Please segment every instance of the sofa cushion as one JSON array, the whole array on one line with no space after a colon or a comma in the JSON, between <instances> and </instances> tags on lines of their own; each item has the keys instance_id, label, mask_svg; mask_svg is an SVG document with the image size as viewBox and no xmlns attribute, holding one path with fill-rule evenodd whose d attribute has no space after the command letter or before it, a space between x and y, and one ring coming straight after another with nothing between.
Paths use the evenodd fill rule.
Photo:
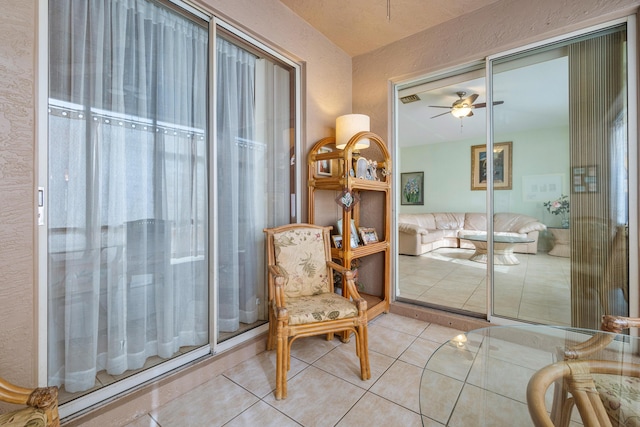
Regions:
<instances>
[{"instance_id":1,"label":"sofa cushion","mask_svg":"<svg viewBox=\"0 0 640 427\"><path fill-rule=\"evenodd\" d=\"M423 234L421 237L421 244L425 244L440 240L444 238L445 236L445 231L443 230L428 230L428 233Z\"/></svg>"},{"instance_id":2,"label":"sofa cushion","mask_svg":"<svg viewBox=\"0 0 640 427\"><path fill-rule=\"evenodd\" d=\"M414 235L419 234L428 234L428 231L417 224L404 223L400 223L399 222L398 227L399 232L401 232Z\"/></svg>"},{"instance_id":3,"label":"sofa cushion","mask_svg":"<svg viewBox=\"0 0 640 427\"><path fill-rule=\"evenodd\" d=\"M436 223L433 214L429 213L422 213L418 214L398 214L398 224L414 224L418 225L422 228L427 229L436 229Z\"/></svg>"},{"instance_id":4,"label":"sofa cushion","mask_svg":"<svg viewBox=\"0 0 640 427\"><path fill-rule=\"evenodd\" d=\"M525 215L513 213L496 213L494 216L494 231L516 232L517 233L525 234L532 231L540 231L546 229L545 225L541 223L535 218Z\"/></svg>"},{"instance_id":5,"label":"sofa cushion","mask_svg":"<svg viewBox=\"0 0 640 427\"><path fill-rule=\"evenodd\" d=\"M486 231L487 218L485 213L466 213L464 223L464 230L468 230L470 231L475 230L482 231Z\"/></svg>"},{"instance_id":6,"label":"sofa cushion","mask_svg":"<svg viewBox=\"0 0 640 427\"><path fill-rule=\"evenodd\" d=\"M435 224L437 229L446 230L458 230L464 228L464 223L465 213L447 213L433 213L433 217L435 218Z\"/></svg>"}]
</instances>

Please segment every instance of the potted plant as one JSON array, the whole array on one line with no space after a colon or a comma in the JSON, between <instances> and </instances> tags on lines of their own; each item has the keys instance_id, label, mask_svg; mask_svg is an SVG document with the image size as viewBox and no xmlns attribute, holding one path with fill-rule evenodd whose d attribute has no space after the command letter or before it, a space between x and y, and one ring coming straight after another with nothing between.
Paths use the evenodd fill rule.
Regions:
<instances>
[{"instance_id":1,"label":"potted plant","mask_svg":"<svg viewBox=\"0 0 640 427\"><path fill-rule=\"evenodd\" d=\"M543 205L547 210L550 213L561 217L562 228L569 228L569 217L570 207L569 196L565 195L561 195L558 199L549 201L543 203Z\"/></svg>"}]
</instances>

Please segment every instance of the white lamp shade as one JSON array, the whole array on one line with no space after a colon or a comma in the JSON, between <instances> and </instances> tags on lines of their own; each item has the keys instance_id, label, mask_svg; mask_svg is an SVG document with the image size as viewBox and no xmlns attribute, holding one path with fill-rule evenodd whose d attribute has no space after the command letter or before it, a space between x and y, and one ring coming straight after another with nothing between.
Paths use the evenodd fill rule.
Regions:
<instances>
[{"instance_id":1,"label":"white lamp shade","mask_svg":"<svg viewBox=\"0 0 640 427\"><path fill-rule=\"evenodd\" d=\"M336 120L336 148L340 149L344 149L349 140L356 134L363 131L370 131L370 120L369 116L361 114L349 114L347 115L339 116ZM358 141L355 145L355 149L361 149L369 147L370 143L368 139L365 138Z\"/></svg>"}]
</instances>

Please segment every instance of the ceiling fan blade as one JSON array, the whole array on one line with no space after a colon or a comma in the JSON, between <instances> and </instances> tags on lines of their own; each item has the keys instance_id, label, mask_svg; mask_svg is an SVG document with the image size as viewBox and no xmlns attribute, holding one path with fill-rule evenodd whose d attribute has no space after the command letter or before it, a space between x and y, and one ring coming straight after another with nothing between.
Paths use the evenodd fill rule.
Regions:
<instances>
[{"instance_id":1,"label":"ceiling fan blade","mask_svg":"<svg viewBox=\"0 0 640 427\"><path fill-rule=\"evenodd\" d=\"M473 111L469 111L469 112L466 116L466 117L470 117L474 115Z\"/></svg>"},{"instance_id":2,"label":"ceiling fan blade","mask_svg":"<svg viewBox=\"0 0 640 427\"><path fill-rule=\"evenodd\" d=\"M478 98L479 95L477 94L473 94L463 100L463 103L465 103L469 105L472 105L474 101Z\"/></svg>"},{"instance_id":3,"label":"ceiling fan blade","mask_svg":"<svg viewBox=\"0 0 640 427\"><path fill-rule=\"evenodd\" d=\"M481 103L473 104L473 108L484 108L486 107L486 103L482 102L484 103ZM495 105L499 105L504 103L504 101L494 101L493 103L494 107Z\"/></svg>"},{"instance_id":4,"label":"ceiling fan blade","mask_svg":"<svg viewBox=\"0 0 640 427\"><path fill-rule=\"evenodd\" d=\"M451 113L449 112L444 112L446 113L442 113L435 116L431 117L431 119L445 115L447 115Z\"/></svg>"},{"instance_id":5,"label":"ceiling fan blade","mask_svg":"<svg viewBox=\"0 0 640 427\"><path fill-rule=\"evenodd\" d=\"M436 108L445 108L450 109L453 107L449 106L438 106L430 105L427 107Z\"/></svg>"}]
</instances>

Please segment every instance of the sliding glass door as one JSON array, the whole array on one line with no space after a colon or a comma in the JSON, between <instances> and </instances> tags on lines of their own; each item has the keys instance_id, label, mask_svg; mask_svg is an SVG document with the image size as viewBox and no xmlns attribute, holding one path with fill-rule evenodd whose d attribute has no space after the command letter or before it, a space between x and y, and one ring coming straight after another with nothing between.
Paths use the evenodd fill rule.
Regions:
<instances>
[{"instance_id":1,"label":"sliding glass door","mask_svg":"<svg viewBox=\"0 0 640 427\"><path fill-rule=\"evenodd\" d=\"M268 322L265 290L264 241L263 228L295 222L290 204L295 184L291 153L294 147L292 136L294 117L292 98L295 75L293 67L263 52L258 51L223 29L219 29L217 41L216 95L217 161L216 187L217 191L217 236L220 248L217 259L218 265L218 343L247 330Z\"/></svg>"},{"instance_id":2,"label":"sliding glass door","mask_svg":"<svg viewBox=\"0 0 640 427\"><path fill-rule=\"evenodd\" d=\"M117 376L147 367L156 360L173 358L184 350L208 344L208 251L207 70L208 22L147 1L80 2L59 0L50 5L48 215L49 293L48 354L49 384L62 386L63 394L84 392L116 381Z\"/></svg>"},{"instance_id":3,"label":"sliding glass door","mask_svg":"<svg viewBox=\"0 0 640 427\"><path fill-rule=\"evenodd\" d=\"M631 41L626 22L619 25L491 57L486 62L486 70L465 69L401 85L398 91L397 118L398 152L398 300L489 319L497 323L524 322L598 328L602 313L624 315L638 308L629 302L637 301L637 280L628 268L637 244L637 224L629 194L635 194L636 159L634 74L629 74ZM419 177L420 204L403 197L410 189L406 177Z\"/></svg>"},{"instance_id":4,"label":"sliding glass door","mask_svg":"<svg viewBox=\"0 0 640 427\"><path fill-rule=\"evenodd\" d=\"M627 315L629 311L629 195L630 157L627 55L628 48L626 24L614 27L514 54L492 59L490 63L493 102L505 99L505 108L492 108L493 150L507 140L512 146L513 194L504 194L494 180L493 207L496 216L520 203L527 213L541 219L548 227L538 232L539 249L552 257L536 258L528 263L525 279L506 274L494 263L492 315L523 320L543 319L548 323L597 328L602 314ZM501 163L493 163L494 178L507 168ZM511 303L515 294L521 294L523 303L517 306ZM525 114L527 121L517 120Z\"/></svg>"},{"instance_id":5,"label":"sliding glass door","mask_svg":"<svg viewBox=\"0 0 640 427\"><path fill-rule=\"evenodd\" d=\"M263 229L297 221L297 189L296 142L299 101L299 66L225 23L183 5L151 0L51 0L49 6L49 71L47 179L40 195L47 210L48 304L48 383L59 386L63 417L208 354L222 342L267 323ZM242 341L246 336L225 342L226 349Z\"/></svg>"}]
</instances>

